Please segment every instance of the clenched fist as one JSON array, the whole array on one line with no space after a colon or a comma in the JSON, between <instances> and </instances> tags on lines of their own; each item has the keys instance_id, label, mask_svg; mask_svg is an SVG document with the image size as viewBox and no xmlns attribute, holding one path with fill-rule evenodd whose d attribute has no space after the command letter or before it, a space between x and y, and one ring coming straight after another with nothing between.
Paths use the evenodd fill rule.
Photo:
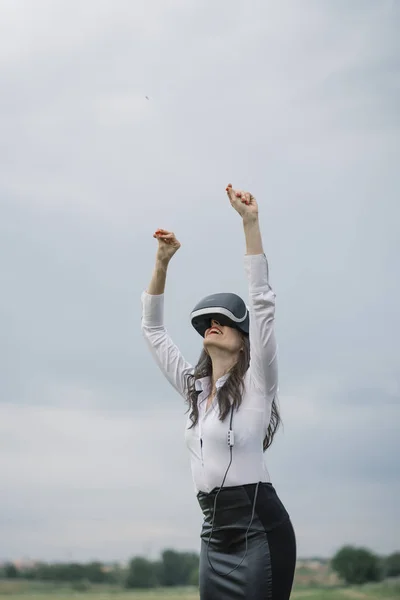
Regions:
<instances>
[{"instance_id":1,"label":"clenched fist","mask_svg":"<svg viewBox=\"0 0 400 600\"><path fill-rule=\"evenodd\" d=\"M249 219L247 220L258 219L258 206L256 200L251 193L233 189L231 184L228 184L226 191L229 199L232 206L239 214L244 220Z\"/></svg>"},{"instance_id":2,"label":"clenched fist","mask_svg":"<svg viewBox=\"0 0 400 600\"><path fill-rule=\"evenodd\" d=\"M173 232L170 232L163 229L157 229L153 235L158 241L157 260L158 260L164 263L168 263L172 257L177 251L181 246L180 242L178 241Z\"/></svg>"}]
</instances>

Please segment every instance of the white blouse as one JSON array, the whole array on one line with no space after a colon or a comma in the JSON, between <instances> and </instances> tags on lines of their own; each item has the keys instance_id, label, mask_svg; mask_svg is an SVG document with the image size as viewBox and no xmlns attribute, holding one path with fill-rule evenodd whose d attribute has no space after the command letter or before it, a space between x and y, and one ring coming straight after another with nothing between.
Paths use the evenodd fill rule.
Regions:
<instances>
[{"instance_id":1,"label":"white blouse","mask_svg":"<svg viewBox=\"0 0 400 600\"><path fill-rule=\"evenodd\" d=\"M275 295L268 282L268 264L265 255L245 255L245 270L249 284L250 350L250 365L244 380L245 385L241 405L233 415L234 445L232 449L232 462L223 487L271 481L264 461L263 442L270 421L272 401L277 393L278 386L276 342L274 332ZM230 449L228 443L230 413L222 423L219 419L218 390L228 378L226 374L216 382L217 394L207 411L206 404L211 391L211 379L206 377L196 381L196 387L199 391L199 422L191 428L189 413L184 436L190 453L192 474L196 493L200 491L209 492L221 485L230 460ZM142 292L142 332L158 365L167 379L180 395L186 399L185 376L194 372L194 367L186 361L169 336L164 325L164 295L152 295Z\"/></svg>"}]
</instances>

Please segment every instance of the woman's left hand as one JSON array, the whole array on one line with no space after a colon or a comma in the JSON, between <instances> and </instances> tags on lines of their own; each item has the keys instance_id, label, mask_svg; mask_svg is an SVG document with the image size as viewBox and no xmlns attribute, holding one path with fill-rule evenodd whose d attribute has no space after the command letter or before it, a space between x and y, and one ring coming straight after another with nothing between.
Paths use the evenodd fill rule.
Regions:
<instances>
[{"instance_id":1,"label":"woman's left hand","mask_svg":"<svg viewBox=\"0 0 400 600\"><path fill-rule=\"evenodd\" d=\"M233 189L231 184L228 184L226 190L230 201L232 206L239 214L244 220L249 219L256 219L258 216L258 206L256 200L251 193L240 190Z\"/></svg>"}]
</instances>

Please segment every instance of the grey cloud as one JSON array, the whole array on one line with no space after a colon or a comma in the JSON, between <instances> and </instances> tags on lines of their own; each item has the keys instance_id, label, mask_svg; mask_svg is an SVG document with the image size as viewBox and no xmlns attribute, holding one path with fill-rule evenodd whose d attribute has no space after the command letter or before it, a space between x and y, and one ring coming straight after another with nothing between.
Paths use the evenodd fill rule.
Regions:
<instances>
[{"instance_id":1,"label":"grey cloud","mask_svg":"<svg viewBox=\"0 0 400 600\"><path fill-rule=\"evenodd\" d=\"M142 341L140 330L140 295L150 277L154 255L153 229L161 225L175 230L183 244L171 267L166 298L166 320L169 331L190 362L196 361L202 343L188 323L188 313L200 296L225 288L246 296L242 259L244 250L240 223L225 202L224 187L228 181L253 190L260 203L262 228L277 300L281 401L285 427L267 457L273 479L295 518L301 554L328 553L343 541L370 543L385 552L395 548L396 508L391 500L399 493L395 459L399 449L393 425L398 419L399 394L398 361L398 165L399 137L397 71L399 9L395 3L326 1L318 3L235 2L219 10L214 3L156 2L140 10L130 2L62 3L6 3L1 41L0 181L1 359L0 408L2 412L0 476L9 483L6 499L1 499L1 554L61 555L68 546L81 558L102 553L101 535L110 535L109 557L125 557L150 543L152 553L170 541L180 547L197 547L200 518L191 486L188 458L183 444L184 404L162 378ZM103 525L89 519L94 502ZM313 516L312 501L327 509ZM43 467L39 485L34 472L40 463ZM30 507L17 501L30 493ZM348 502L338 501L342 491Z\"/></svg>"},{"instance_id":2,"label":"grey cloud","mask_svg":"<svg viewBox=\"0 0 400 600\"><path fill-rule=\"evenodd\" d=\"M66 409L5 406L1 410L2 438L6 427L12 427L19 444L9 447L0 468L9 493L1 502L3 536L0 554L7 552L7 542L16 552L23 539L27 544L24 551L44 558L55 556L62 559L68 551L77 557L96 556L109 560L115 557L125 559L132 553L151 548L153 555L170 543L182 548L198 549L199 510L193 496L182 433L182 416L177 405L139 415L135 409L119 415L113 411L90 410L77 407ZM353 521L356 514L359 525L358 539L382 549L395 547L396 497L400 483L393 476L388 479L382 467L388 459L388 446L380 443L381 464L370 464L376 447L366 447L372 430L360 431L345 422L345 415L329 419L332 425L323 429L322 409L317 418L318 427L309 426L306 419L287 419L285 435L280 436L267 458L274 483L292 515L298 534L299 551L303 556L317 551L327 554L356 530ZM379 529L367 527L379 506ZM316 540L312 532L319 526L327 535ZM101 537L109 541L106 548L97 544ZM27 505L23 491L28 487L30 501ZM185 518L185 529L180 528L181 518Z\"/></svg>"}]
</instances>

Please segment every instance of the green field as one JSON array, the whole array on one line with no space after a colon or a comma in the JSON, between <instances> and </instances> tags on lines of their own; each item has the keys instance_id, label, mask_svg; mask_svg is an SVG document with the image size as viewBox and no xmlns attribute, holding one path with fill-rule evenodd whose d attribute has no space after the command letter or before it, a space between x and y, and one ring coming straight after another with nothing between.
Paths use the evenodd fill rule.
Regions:
<instances>
[{"instance_id":1,"label":"green field","mask_svg":"<svg viewBox=\"0 0 400 600\"><path fill-rule=\"evenodd\" d=\"M119 588L94 588L89 591L81 592L70 588L51 585L33 584L26 582L14 582L0 581L0 598L12 598L16 600L49 600L56 598L67 600L172 600L200 600L197 590L192 588L142 591L123 591ZM305 600L377 600L381 599L392 600L400 600L400 582L395 583L388 583L372 584L354 587L337 587L333 588L313 587L298 587L294 589L291 598Z\"/></svg>"}]
</instances>

